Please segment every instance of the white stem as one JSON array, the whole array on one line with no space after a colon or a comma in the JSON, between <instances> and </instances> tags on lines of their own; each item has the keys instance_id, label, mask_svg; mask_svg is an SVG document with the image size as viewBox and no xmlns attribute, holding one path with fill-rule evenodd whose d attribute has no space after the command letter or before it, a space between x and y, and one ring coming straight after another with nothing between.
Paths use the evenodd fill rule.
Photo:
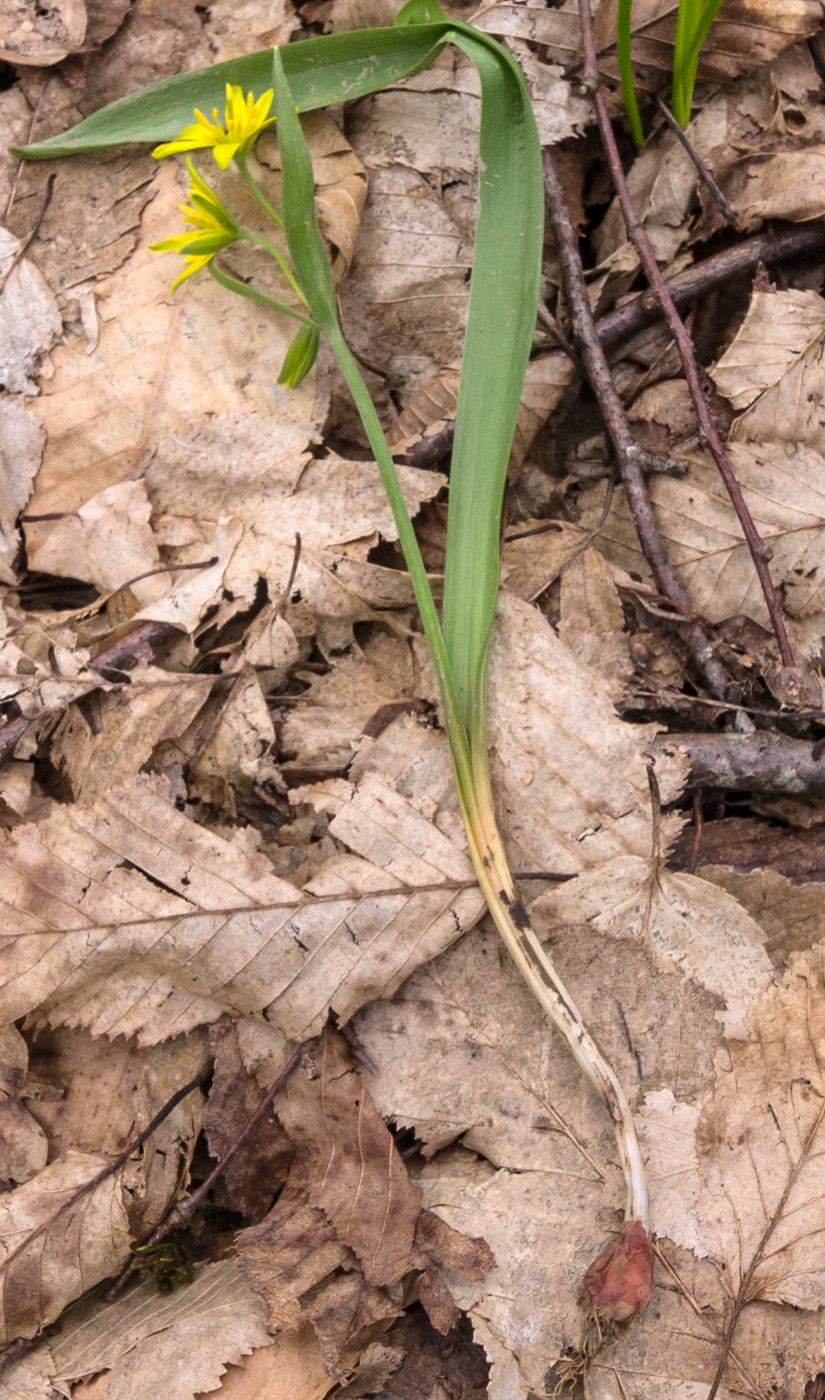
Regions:
<instances>
[{"instance_id":1,"label":"white stem","mask_svg":"<svg viewBox=\"0 0 825 1400\"><path fill-rule=\"evenodd\" d=\"M520 972L607 1108L613 1122L619 1158L626 1185L625 1219L640 1221L647 1232L649 1221L649 1199L645 1167L630 1108L617 1076L590 1034L576 1005L556 971L551 960L528 921L527 915L516 895L490 803L486 813L485 793L477 788L473 810L462 804L473 862L491 914L501 936Z\"/></svg>"}]
</instances>

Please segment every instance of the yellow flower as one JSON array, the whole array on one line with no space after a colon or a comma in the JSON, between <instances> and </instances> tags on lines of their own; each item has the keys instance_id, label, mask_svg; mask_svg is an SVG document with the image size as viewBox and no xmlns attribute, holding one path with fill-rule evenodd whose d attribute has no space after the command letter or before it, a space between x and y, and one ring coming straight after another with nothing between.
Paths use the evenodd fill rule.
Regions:
<instances>
[{"instance_id":1,"label":"yellow flower","mask_svg":"<svg viewBox=\"0 0 825 1400\"><path fill-rule=\"evenodd\" d=\"M171 237L149 247L151 251L177 251L186 258L186 267L173 283L171 288L173 292L189 277L206 265L216 252L234 242L240 236L238 227L214 192L196 170L187 156L187 165L191 181L190 194L192 205L183 204L179 206L191 231Z\"/></svg>"},{"instance_id":2,"label":"yellow flower","mask_svg":"<svg viewBox=\"0 0 825 1400\"><path fill-rule=\"evenodd\" d=\"M158 146L151 153L156 159L180 152L212 147L216 163L224 170L233 158L245 156L262 130L276 120L267 116L273 97L273 91L269 90L256 100L251 92L244 98L241 87L226 84L225 128L220 124L217 108L213 108L211 122L200 110L195 109L196 122L184 129L175 140Z\"/></svg>"}]
</instances>

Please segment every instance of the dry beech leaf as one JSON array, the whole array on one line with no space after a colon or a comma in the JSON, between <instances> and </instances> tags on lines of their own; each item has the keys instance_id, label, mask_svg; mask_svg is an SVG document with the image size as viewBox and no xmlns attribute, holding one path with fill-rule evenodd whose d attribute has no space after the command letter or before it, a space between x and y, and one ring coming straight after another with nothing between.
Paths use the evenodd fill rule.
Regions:
<instances>
[{"instance_id":1,"label":"dry beech leaf","mask_svg":"<svg viewBox=\"0 0 825 1400\"><path fill-rule=\"evenodd\" d=\"M28 1066L28 1047L17 1028L11 1025L0 1031L0 1178L5 1183L24 1183L45 1167L48 1153L47 1137L41 1125L28 1111L20 1099L24 1096Z\"/></svg>"},{"instance_id":2,"label":"dry beech leaf","mask_svg":"<svg viewBox=\"0 0 825 1400\"><path fill-rule=\"evenodd\" d=\"M458 817L451 837L441 836L410 802L393 792L392 813L366 793L351 804L353 822L360 812L366 835L364 854L373 854L376 816L385 824L385 841L394 843L395 859L386 867L358 861L356 893L341 872L317 879L311 887L326 898L309 898L274 875L266 857L248 853L187 819L170 804L162 782L140 776L125 788L102 797L88 808L57 808L39 825L17 828L2 853L5 872L5 984L2 1017L7 1022L36 1009L40 1021L88 1027L96 1035L138 1035L140 1044L151 1044L217 1019L225 1011L249 1016L262 1012L290 1038L305 1038L321 1028L331 1004L343 1022L369 998L391 994L411 969L446 947L460 929L472 925L482 908L476 889L414 892L403 887L472 877ZM403 880L398 894L386 892Z\"/></svg>"},{"instance_id":3,"label":"dry beech leaf","mask_svg":"<svg viewBox=\"0 0 825 1400\"><path fill-rule=\"evenodd\" d=\"M648 489L664 544L695 610L714 623L741 613L766 626L769 622L761 590L732 504L710 457L692 458L686 477L653 476ZM792 443L787 433L781 441L731 442L728 448L731 463L760 534L771 550L770 572L775 585L781 588L788 613L794 618L822 612L825 602L822 590L825 511L825 466L818 450ZM650 578L623 494L617 492L597 542L609 561L644 579ZM603 492L595 489L582 499L582 525L595 527L601 516Z\"/></svg>"},{"instance_id":4,"label":"dry beech leaf","mask_svg":"<svg viewBox=\"0 0 825 1400\"><path fill-rule=\"evenodd\" d=\"M0 372L8 394L32 394L36 392L35 375L39 360L51 347L62 331L62 322L56 300L48 284L36 265L24 257L12 267L12 259L18 254L21 244L7 229L0 231L0 275L6 276L0 291Z\"/></svg>"},{"instance_id":5,"label":"dry beech leaf","mask_svg":"<svg viewBox=\"0 0 825 1400\"><path fill-rule=\"evenodd\" d=\"M629 652L629 637L625 629L624 616L620 598L606 561L595 549L588 549L572 560L561 576L559 636L580 660L593 667L613 685L617 699L633 673L633 667Z\"/></svg>"},{"instance_id":6,"label":"dry beech leaf","mask_svg":"<svg viewBox=\"0 0 825 1400\"><path fill-rule=\"evenodd\" d=\"M225 1260L198 1268L193 1283L168 1295L160 1295L153 1280L142 1283L121 1300L102 1308L98 1301L84 1305L71 1316L56 1342L50 1344L57 1377L65 1381L109 1371L105 1400L150 1400L157 1396L160 1377L167 1400L190 1400L194 1395L217 1390L227 1367L259 1347L271 1345L260 1304L235 1260Z\"/></svg>"},{"instance_id":7,"label":"dry beech leaf","mask_svg":"<svg viewBox=\"0 0 825 1400\"><path fill-rule=\"evenodd\" d=\"M203 1117L203 1124L211 1156L218 1161L237 1139L260 1104L267 1090L244 1063L244 1047L239 1037L239 1023L224 1018L210 1029L210 1043L214 1058L214 1075ZM230 1161L224 1173L223 1180L231 1207L246 1215L262 1215L268 1208L275 1193L285 1182L293 1154L289 1141L277 1119L268 1116L253 1131L244 1144L243 1151Z\"/></svg>"},{"instance_id":8,"label":"dry beech leaf","mask_svg":"<svg viewBox=\"0 0 825 1400\"><path fill-rule=\"evenodd\" d=\"M20 543L17 521L28 500L32 482L39 468L44 444L44 435L40 426L23 405L15 400L4 399L0 404L0 467L4 484L4 488L0 502L0 578L7 583L14 583L13 569Z\"/></svg>"},{"instance_id":9,"label":"dry beech leaf","mask_svg":"<svg viewBox=\"0 0 825 1400\"><path fill-rule=\"evenodd\" d=\"M50 1382L55 1372L50 1354L45 1346L41 1345L33 1352L16 1361L11 1361L0 1375L0 1400L51 1400L55 1393Z\"/></svg>"},{"instance_id":10,"label":"dry beech leaf","mask_svg":"<svg viewBox=\"0 0 825 1400\"><path fill-rule=\"evenodd\" d=\"M783 966L791 953L807 950L820 939L825 884L811 880L800 883L768 867L742 873L728 866L708 865L696 870L699 877L721 887L734 896L760 925L766 936L766 949L778 965Z\"/></svg>"},{"instance_id":11,"label":"dry beech leaf","mask_svg":"<svg viewBox=\"0 0 825 1400\"><path fill-rule=\"evenodd\" d=\"M615 718L610 683L574 656L535 609L504 593L500 600L490 660L491 740L497 798L514 869L574 872L621 854L644 855L649 849L648 783L644 750L654 726L628 726ZM374 859L406 882L425 879L423 863L409 864L409 849L424 851L445 878L464 878L464 836L452 791L446 738L406 717L393 722L377 740L365 739L350 770L351 782L336 778L292 793L294 802L309 802L332 816L331 833L358 854ZM418 833L401 848L391 828L405 804L418 807ZM677 796L685 776L682 761L668 778L662 769L662 780Z\"/></svg>"},{"instance_id":12,"label":"dry beech leaf","mask_svg":"<svg viewBox=\"0 0 825 1400\"><path fill-rule=\"evenodd\" d=\"M69 54L82 48L87 28L87 11L83 0L59 0L47 10L41 10L29 0L17 0L7 6L4 15L3 33L0 39L0 58L6 62L36 65L49 65L59 62Z\"/></svg>"},{"instance_id":13,"label":"dry beech leaf","mask_svg":"<svg viewBox=\"0 0 825 1400\"><path fill-rule=\"evenodd\" d=\"M169 590L168 576L155 572L153 577L139 577L158 570L161 560L150 519L152 509L143 481L129 480L107 488L88 499L76 512L55 523L40 553L41 569L63 577L73 577L91 582L103 594L128 584L137 601L146 605Z\"/></svg>"},{"instance_id":14,"label":"dry beech leaf","mask_svg":"<svg viewBox=\"0 0 825 1400\"><path fill-rule=\"evenodd\" d=\"M269 1325L288 1332L311 1324L330 1374L342 1381L365 1348L388 1328L402 1310L383 1288L369 1284L358 1267L355 1255L343 1244L322 1211L309 1204L304 1165L293 1172L275 1207L261 1223L236 1235L240 1263L265 1307Z\"/></svg>"},{"instance_id":15,"label":"dry beech leaf","mask_svg":"<svg viewBox=\"0 0 825 1400\"><path fill-rule=\"evenodd\" d=\"M728 398L737 412L745 411L768 390L780 391L783 378L802 361L816 353L825 332L825 300L816 291L792 289L780 292L753 291L746 315L733 341L711 372L716 388ZM739 422L747 423L747 416Z\"/></svg>"},{"instance_id":16,"label":"dry beech leaf","mask_svg":"<svg viewBox=\"0 0 825 1400\"><path fill-rule=\"evenodd\" d=\"M238 1366L229 1366L223 1379L220 1390L221 1400L278 1400L282 1395L290 1400L323 1400L335 1384L324 1363L321 1351L312 1328L306 1325L297 1332L279 1336L271 1345L258 1348Z\"/></svg>"},{"instance_id":17,"label":"dry beech leaf","mask_svg":"<svg viewBox=\"0 0 825 1400\"><path fill-rule=\"evenodd\" d=\"M627 725L616 719L610 683L567 648L538 611L504 592L500 598L490 657L490 713L494 787L514 870L578 871L622 853L644 855L649 849L648 783L644 751L653 727ZM677 791L682 780L673 775Z\"/></svg>"},{"instance_id":18,"label":"dry beech leaf","mask_svg":"<svg viewBox=\"0 0 825 1400\"><path fill-rule=\"evenodd\" d=\"M410 1181L406 1167L356 1071L348 1048L341 1036L327 1026L323 1034L313 1079L300 1070L289 1080L278 1106L278 1115L297 1152L308 1184L310 1204L321 1210L333 1226L340 1241L355 1253L367 1282L376 1286L397 1284L410 1269L416 1223L421 1209L421 1193Z\"/></svg>"},{"instance_id":19,"label":"dry beech leaf","mask_svg":"<svg viewBox=\"0 0 825 1400\"><path fill-rule=\"evenodd\" d=\"M587 924L614 937L644 940L656 956L669 963L725 1003L724 1022L728 1036L747 1035L745 1020L748 1004L769 986L774 970L765 950L763 932L736 899L717 887L686 873L667 871L656 862L633 858L609 862L540 897L533 906L537 920L548 920L551 927Z\"/></svg>"},{"instance_id":20,"label":"dry beech leaf","mask_svg":"<svg viewBox=\"0 0 825 1400\"><path fill-rule=\"evenodd\" d=\"M575 375L575 369L569 357L560 352L541 355L528 364L517 421L510 463L511 474L520 467L536 435L559 405ZM396 453L408 452L412 446L442 429L446 421L455 421L460 371L458 366L445 366L415 394L389 430L388 441Z\"/></svg>"},{"instance_id":21,"label":"dry beech leaf","mask_svg":"<svg viewBox=\"0 0 825 1400\"><path fill-rule=\"evenodd\" d=\"M370 720L386 707L390 707L405 699L410 702L421 685L421 665L427 663L418 637L402 638L383 631L374 633L354 654L343 656L326 676L312 677L308 690L287 716L282 729L280 751L299 767L348 767L358 742Z\"/></svg>"},{"instance_id":22,"label":"dry beech leaf","mask_svg":"<svg viewBox=\"0 0 825 1400\"><path fill-rule=\"evenodd\" d=\"M432 1162L418 1179L430 1209L463 1233L484 1237L498 1266L481 1284L449 1282L459 1306L471 1309L476 1336L495 1365L490 1394L497 1400L512 1400L529 1388L540 1394L551 1358L579 1342L581 1318L575 1301L580 1281L598 1246L601 1228L610 1229L621 1190L612 1132L604 1110L501 947L497 933L486 924L407 980L392 1002L372 1004L359 1013L354 1025L361 1045L378 1070L366 1082L381 1114L415 1130ZM551 950L556 965L634 1102L638 1094L669 1083L682 1099L705 1091L722 1038L717 999L634 940L617 941L586 926L573 936L555 938ZM444 1147L459 1136L464 1150L455 1158ZM651 1181L655 1228L659 1178Z\"/></svg>"},{"instance_id":23,"label":"dry beech leaf","mask_svg":"<svg viewBox=\"0 0 825 1400\"><path fill-rule=\"evenodd\" d=\"M330 1367L339 1375L356 1362L360 1351L399 1314L395 1289L412 1270L422 1270L422 1302L433 1310L436 1325L446 1318L446 1331L458 1320L442 1269L479 1280L494 1263L482 1240L470 1240L421 1210L421 1192L412 1182L390 1134L376 1110L341 1035L327 1025L320 1042L307 1048L307 1057L287 1082L277 1112L295 1149L295 1160L286 1188L264 1222L236 1236L242 1264L266 1306L270 1325L292 1331L309 1319Z\"/></svg>"},{"instance_id":24,"label":"dry beech leaf","mask_svg":"<svg viewBox=\"0 0 825 1400\"><path fill-rule=\"evenodd\" d=\"M0 1336L3 1342L34 1335L60 1315L70 1302L102 1279L118 1272L128 1256L130 1239L120 1172L106 1178L75 1202L76 1192L90 1183L109 1163L99 1155L69 1153L65 1158L44 1168L35 1178L0 1199L0 1236L3 1252L0 1258Z\"/></svg>"},{"instance_id":25,"label":"dry beech leaf","mask_svg":"<svg viewBox=\"0 0 825 1400\"><path fill-rule=\"evenodd\" d=\"M555 581L581 550L587 536L581 529L567 522L528 519L522 522L509 538L505 536L501 552L502 580L508 591L527 602L534 601Z\"/></svg>"},{"instance_id":26,"label":"dry beech leaf","mask_svg":"<svg viewBox=\"0 0 825 1400\"><path fill-rule=\"evenodd\" d=\"M190 798L199 797L216 808L226 807L232 816L236 816L235 791L251 791L255 785L273 781L277 775L274 762L270 755L275 743L275 732L257 674L251 667L245 666L234 683L189 771L188 788Z\"/></svg>"},{"instance_id":27,"label":"dry beech leaf","mask_svg":"<svg viewBox=\"0 0 825 1400\"><path fill-rule=\"evenodd\" d=\"M188 433L201 418L217 413L275 412L288 423L312 431L312 388L308 382L300 391L274 390L267 376L247 377L250 357L279 364L292 335L281 318L264 317L253 304L229 297L209 279L195 282L173 299L168 290L171 261L148 251L148 245L167 235L179 222L180 176L173 163L154 172L155 197L145 210L138 249L127 263L98 284L100 340L90 355L83 340L76 340L53 352L54 376L31 407L48 433L46 449L29 513L74 512L95 494L131 475L140 460L168 435ZM30 563L50 532L47 523L29 528Z\"/></svg>"},{"instance_id":28,"label":"dry beech leaf","mask_svg":"<svg viewBox=\"0 0 825 1400\"><path fill-rule=\"evenodd\" d=\"M62 776L74 800L85 805L124 783L148 762L157 744L179 738L203 707L208 697L208 688L201 684L170 684L169 672L147 665L132 673L133 682L122 691L96 697L92 724L78 705L69 706L56 728L52 740L52 762Z\"/></svg>"},{"instance_id":29,"label":"dry beech leaf","mask_svg":"<svg viewBox=\"0 0 825 1400\"><path fill-rule=\"evenodd\" d=\"M722 1264L734 1298L744 1286L746 1299L788 1303L797 1308L818 1309L825 1303L825 1269L822 1262L821 1238L825 1225L821 1180L824 1086L818 1048L825 1030L822 945L805 954L795 955L782 983L769 989L750 1009L749 1024L752 1040L729 1044L729 1061L719 1066L715 1085L692 1124L682 1124L684 1210L672 1213L667 1226L672 1239Z\"/></svg>"},{"instance_id":30,"label":"dry beech leaf","mask_svg":"<svg viewBox=\"0 0 825 1400\"><path fill-rule=\"evenodd\" d=\"M95 1044L87 1032L63 1028L37 1033L31 1071L38 1077L41 1094L35 1106L38 1120L47 1132L51 1157L64 1156L68 1151L95 1152L110 1160L119 1155L180 1088L208 1068L208 1050L205 1032L196 1032L148 1050L141 1050L131 1041L119 1040L112 1045ZM203 1118L203 1094L196 1088L177 1105L123 1172L125 1199L131 1233L138 1237L152 1229L176 1197L186 1179Z\"/></svg>"},{"instance_id":31,"label":"dry beech leaf","mask_svg":"<svg viewBox=\"0 0 825 1400\"><path fill-rule=\"evenodd\" d=\"M822 184L825 177L825 147L805 145L800 149L760 150L758 154L743 158L726 172L723 186L726 197L738 217L738 226L743 233L757 229L767 219L783 219L800 222L822 217L825 207Z\"/></svg>"},{"instance_id":32,"label":"dry beech leaf","mask_svg":"<svg viewBox=\"0 0 825 1400\"><path fill-rule=\"evenodd\" d=\"M31 66L49 66L60 62L70 54L96 49L116 32L130 8L130 0L109 0L103 5L91 1L88 5L82 0L59 0L46 8L26 0L11 0L4 8L4 26L0 44L0 58L10 63Z\"/></svg>"},{"instance_id":33,"label":"dry beech leaf","mask_svg":"<svg viewBox=\"0 0 825 1400\"><path fill-rule=\"evenodd\" d=\"M413 601L407 577L366 563L367 551L382 538L394 541L397 534L375 464L349 461L332 454L315 462L306 450L308 434L303 427L259 414L216 414L210 422L161 441L144 477L155 509L155 530L178 564L219 558L199 575L186 575L165 599L141 610L141 617L193 627L224 589L233 597L217 617L220 626L255 602L261 578L266 579L271 600L279 600L294 567L297 534L302 539L295 584L304 603L313 611L321 647L340 649L351 643L353 622L375 619L375 610ZM421 503L437 495L445 480L438 474L401 466L399 474L409 510L414 516Z\"/></svg>"}]
</instances>

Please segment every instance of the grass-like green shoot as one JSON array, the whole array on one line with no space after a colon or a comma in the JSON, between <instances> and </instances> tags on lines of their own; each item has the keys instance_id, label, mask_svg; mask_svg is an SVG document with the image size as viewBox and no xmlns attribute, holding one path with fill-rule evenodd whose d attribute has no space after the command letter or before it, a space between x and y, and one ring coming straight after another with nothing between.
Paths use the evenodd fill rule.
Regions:
<instances>
[{"instance_id":1,"label":"grass-like green shoot","mask_svg":"<svg viewBox=\"0 0 825 1400\"><path fill-rule=\"evenodd\" d=\"M671 109L676 120L683 128L690 121L693 95L701 51L720 6L722 0L679 0L672 74ZM633 0L618 0L617 15L617 57L624 103L635 144L640 148L644 142L644 133L636 95L631 56L632 40L632 12Z\"/></svg>"}]
</instances>

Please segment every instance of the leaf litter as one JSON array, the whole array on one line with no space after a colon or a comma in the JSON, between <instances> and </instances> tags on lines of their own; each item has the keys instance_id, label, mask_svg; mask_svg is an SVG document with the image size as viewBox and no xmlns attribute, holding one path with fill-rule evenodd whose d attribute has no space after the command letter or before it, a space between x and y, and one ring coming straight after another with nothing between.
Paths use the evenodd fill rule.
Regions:
<instances>
[{"instance_id":1,"label":"leaf litter","mask_svg":"<svg viewBox=\"0 0 825 1400\"><path fill-rule=\"evenodd\" d=\"M170 1395L282 1396L494 1397L549 1394L581 1336L576 1285L592 1255L594 1220L613 1225L618 1173L610 1128L483 920L434 706L435 688L382 494L327 369L292 394L273 385L283 325L202 282L172 302L163 260L146 255L181 196L179 176L132 153L65 164L34 243L22 248L45 194L45 170L2 163L7 202L0 341L8 394L0 417L3 703L29 724L1 778L4 941L2 1320L8 1342L50 1331L0 1375L0 1396L121 1400L155 1393L162 1373ZM544 340L521 408L491 680L491 747L500 814L523 889L566 980L633 1097L650 1172L658 1258L654 1299L627 1337L610 1340L583 1385L586 1397L660 1396L801 1394L820 1368L822 1288L821 888L816 882L704 862L699 829L693 871L669 868L669 852L691 815L688 763L676 744L655 762L662 823L649 797L649 747L686 672L676 636L664 629L622 494L583 469L601 428L567 358ZM403 85L309 124L322 215L354 344L382 377L381 408L410 461L452 418L472 242L477 94L463 62L446 59ZM821 268L739 284L693 321L734 466L764 540L797 648L816 659L821 649ZM822 91L812 51L821 8L803 0L785 12L728 8L702 56L707 87L688 132L746 229L821 216ZM65 5L8 55L23 75L0 100L15 140L32 139L149 80L286 38L304 22L341 28L374 20L337 0L291 13L251 2L243 7L172 5L165 14ZM611 353L638 429L682 459L683 474L652 473L648 487L663 537L696 613L720 626L767 621L737 520L695 436L666 336L656 327ZM593 156L589 103L574 81L580 33L574 6L491 5L479 20L523 61L545 142L577 143L570 183L591 236L593 297L602 313L636 287L636 259ZM661 127L629 170L632 190L668 275L698 260L721 219L672 133ZM236 1140L299 1041L303 1060L179 1243L191 1282L164 1296L150 1277L108 1303L101 1285L128 1264L131 1248ZM643 86L666 83L676 6L635 11ZM410 508L429 515L434 558L445 477L429 462L400 471ZM168 629L128 670L93 668L96 653L138 626ZM207 1067L213 1078L182 1101L129 1162L102 1176L177 1090ZM733 651L759 705L778 692L771 660L742 644ZM602 70L612 79L611 4L600 9ZM540 514L518 517L519 492L541 475ZM817 742L816 718L785 712L790 732ZM277 147L259 149L266 180L278 181ZM786 831L803 815L788 805L769 819ZM735 819L764 828L764 802ZM694 685L676 712L697 714Z\"/></svg>"}]
</instances>

